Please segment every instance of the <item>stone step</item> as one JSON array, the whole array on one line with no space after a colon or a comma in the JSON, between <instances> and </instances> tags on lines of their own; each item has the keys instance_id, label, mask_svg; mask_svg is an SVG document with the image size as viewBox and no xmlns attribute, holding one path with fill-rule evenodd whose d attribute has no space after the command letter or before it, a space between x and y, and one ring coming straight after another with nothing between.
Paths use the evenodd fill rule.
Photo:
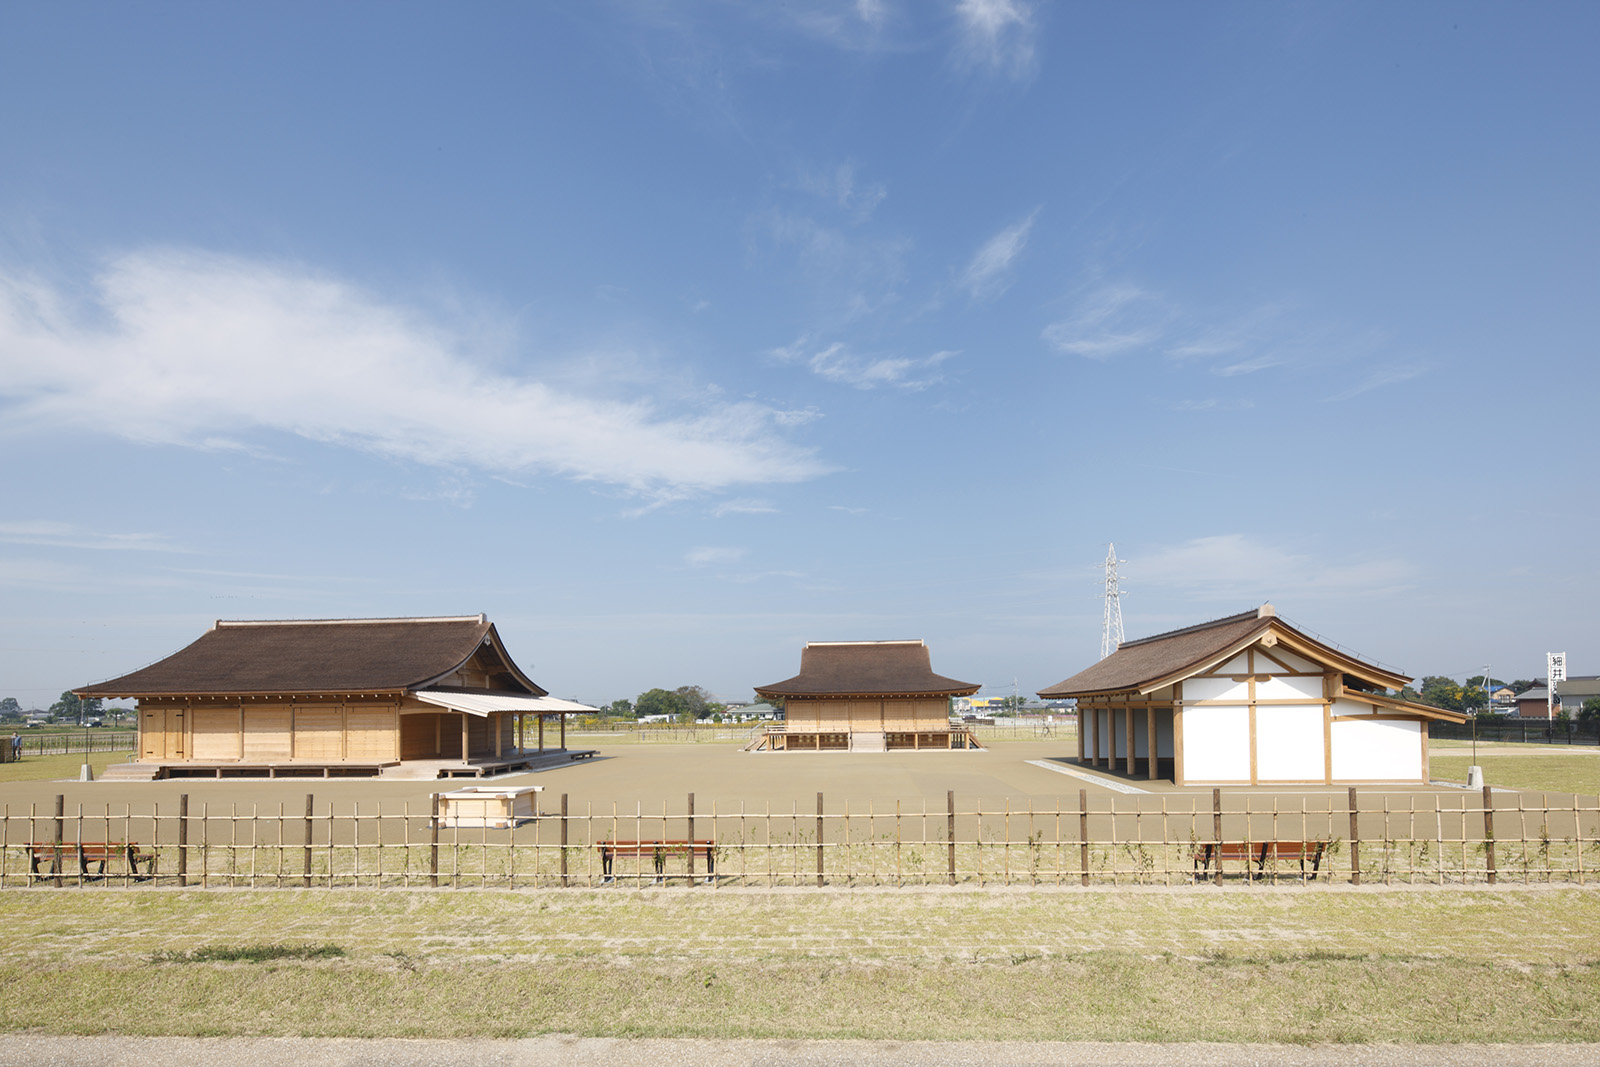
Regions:
<instances>
[{"instance_id":1,"label":"stone step","mask_svg":"<svg viewBox=\"0 0 1600 1067\"><path fill-rule=\"evenodd\" d=\"M160 769L159 765L135 763L109 765L99 776L99 781L156 781Z\"/></svg>"}]
</instances>

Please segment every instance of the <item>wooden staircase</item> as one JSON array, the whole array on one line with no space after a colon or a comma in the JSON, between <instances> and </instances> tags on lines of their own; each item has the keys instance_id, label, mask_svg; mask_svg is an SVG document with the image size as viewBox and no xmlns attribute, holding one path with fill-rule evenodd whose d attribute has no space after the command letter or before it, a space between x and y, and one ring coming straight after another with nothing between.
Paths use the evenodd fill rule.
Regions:
<instances>
[{"instance_id":1,"label":"wooden staircase","mask_svg":"<svg viewBox=\"0 0 1600 1067\"><path fill-rule=\"evenodd\" d=\"M851 732L851 750L857 752L887 752L886 734L882 731L858 731Z\"/></svg>"}]
</instances>

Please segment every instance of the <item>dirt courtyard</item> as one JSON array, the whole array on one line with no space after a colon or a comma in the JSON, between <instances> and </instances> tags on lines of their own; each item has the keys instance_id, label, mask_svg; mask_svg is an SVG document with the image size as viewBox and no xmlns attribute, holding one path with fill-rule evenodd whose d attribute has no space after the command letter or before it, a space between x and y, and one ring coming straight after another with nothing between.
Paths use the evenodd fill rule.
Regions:
<instances>
[{"instance_id":1,"label":"dirt courtyard","mask_svg":"<svg viewBox=\"0 0 1600 1067\"><path fill-rule=\"evenodd\" d=\"M569 737L570 747L598 749L596 757L537 772L496 777L493 784L543 786L539 810L554 811L565 793L572 813L660 813L663 805L680 812L690 792L701 814L794 810L815 812L816 794L822 792L829 810L892 810L898 801L907 810L944 810L951 789L962 806L1047 810L1057 806L1076 811L1080 788L1101 802L1150 794L1209 807L1210 787L1177 788L1170 782L1132 778L1076 764L1074 738L991 741L982 751L857 753L841 752L748 753L732 742L678 744L615 742L605 735ZM144 782L21 781L0 785L0 803L8 815L49 814L57 794L65 795L68 812L131 805L138 811L157 801L164 808L186 793L192 806L228 807L295 810L308 792L347 811L351 804L410 805L413 812L426 812L432 793L462 786L468 781L383 781L359 779L186 779ZM1342 807L1346 787L1308 786L1287 790L1280 787L1226 787L1228 795L1250 794L1253 806L1281 795L1287 804ZM1411 796L1462 795L1459 787L1438 784L1414 788L1362 786L1363 803L1405 802Z\"/></svg>"}]
</instances>

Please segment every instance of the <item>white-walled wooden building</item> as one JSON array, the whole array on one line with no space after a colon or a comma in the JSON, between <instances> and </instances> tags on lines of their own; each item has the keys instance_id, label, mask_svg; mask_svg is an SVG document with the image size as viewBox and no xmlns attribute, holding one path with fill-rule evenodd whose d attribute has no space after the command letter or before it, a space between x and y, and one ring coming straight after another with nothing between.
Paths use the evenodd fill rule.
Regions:
<instances>
[{"instance_id":1,"label":"white-walled wooden building","mask_svg":"<svg viewBox=\"0 0 1600 1067\"><path fill-rule=\"evenodd\" d=\"M1076 698L1079 713L1078 752L1079 761L1153 779L1170 778L1177 784L1319 784L1375 782L1427 783L1429 721L1465 721L1462 714L1404 701L1385 694L1410 683L1410 678L1325 644L1280 620L1268 604L1260 609L1122 644L1111 656L1038 694L1045 699Z\"/></svg>"},{"instance_id":2,"label":"white-walled wooden building","mask_svg":"<svg viewBox=\"0 0 1600 1067\"><path fill-rule=\"evenodd\" d=\"M268 775L366 776L399 773L409 777L480 775L523 767L547 752L565 752L565 715L593 709L551 697L516 666L485 616L444 618L218 621L194 643L155 663L122 677L73 690L81 697L136 698L139 735L136 761L121 777ZM546 740L546 719L557 719L557 735Z\"/></svg>"}]
</instances>

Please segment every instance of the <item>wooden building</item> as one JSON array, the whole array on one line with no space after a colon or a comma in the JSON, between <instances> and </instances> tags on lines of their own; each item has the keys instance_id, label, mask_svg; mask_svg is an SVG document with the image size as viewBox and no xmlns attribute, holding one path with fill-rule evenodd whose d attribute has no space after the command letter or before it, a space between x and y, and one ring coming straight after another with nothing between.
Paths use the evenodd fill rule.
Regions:
<instances>
[{"instance_id":1,"label":"wooden building","mask_svg":"<svg viewBox=\"0 0 1600 1067\"><path fill-rule=\"evenodd\" d=\"M565 753L565 715L588 708L551 697L516 666L485 616L468 617L217 622L195 642L168 657L125 676L73 690L81 697L136 698L139 733L136 761L112 776L127 778L252 775L437 777L494 773L526 766L549 753ZM546 721L556 719L556 735L547 739Z\"/></svg>"},{"instance_id":2,"label":"wooden building","mask_svg":"<svg viewBox=\"0 0 1600 1067\"><path fill-rule=\"evenodd\" d=\"M980 686L934 674L927 645L919 641L809 642L802 650L800 675L754 689L763 699L783 701L785 724L768 728L747 746L753 750L834 750L939 749L980 747L967 729L950 723L950 698L975 693Z\"/></svg>"},{"instance_id":3,"label":"wooden building","mask_svg":"<svg viewBox=\"0 0 1600 1067\"><path fill-rule=\"evenodd\" d=\"M1076 698L1079 715L1078 760L1153 779L1170 778L1177 784L1322 784L1370 782L1427 783L1429 721L1465 721L1462 714L1397 699L1385 693L1410 683L1410 678L1321 642L1277 618L1270 604L1245 613L1122 644L1111 656L1038 694L1045 699Z\"/></svg>"}]
</instances>

